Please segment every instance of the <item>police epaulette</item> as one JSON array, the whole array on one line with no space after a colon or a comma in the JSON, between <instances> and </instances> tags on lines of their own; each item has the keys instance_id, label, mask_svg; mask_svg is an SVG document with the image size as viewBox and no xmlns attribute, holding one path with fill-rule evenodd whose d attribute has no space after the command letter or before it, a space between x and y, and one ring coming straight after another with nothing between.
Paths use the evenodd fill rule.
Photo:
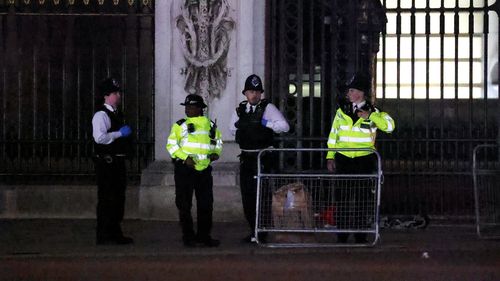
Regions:
<instances>
[{"instance_id":1,"label":"police epaulette","mask_svg":"<svg viewBox=\"0 0 500 281\"><path fill-rule=\"evenodd\" d=\"M183 118L181 119L176 122L180 127L186 120L187 119Z\"/></svg>"}]
</instances>

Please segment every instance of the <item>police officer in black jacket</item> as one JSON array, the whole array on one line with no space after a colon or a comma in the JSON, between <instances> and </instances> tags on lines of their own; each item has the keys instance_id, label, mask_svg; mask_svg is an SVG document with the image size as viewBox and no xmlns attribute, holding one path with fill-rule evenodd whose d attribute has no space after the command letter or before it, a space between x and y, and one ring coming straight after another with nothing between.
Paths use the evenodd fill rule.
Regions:
<instances>
[{"instance_id":1,"label":"police officer in black jacket","mask_svg":"<svg viewBox=\"0 0 500 281\"><path fill-rule=\"evenodd\" d=\"M247 77L242 94L246 97L245 101L241 102L233 113L230 123L230 129L242 151L240 155L240 184L244 215L251 229L251 233L242 240L245 242L255 242L253 235L255 230L257 182L254 177L257 173L257 160L258 150L267 148L273 145L273 141L274 133L280 133L289 131L289 125L280 111L272 104L267 100L262 98L264 90L260 77L254 74ZM273 165L273 160L268 157L263 162L266 169Z\"/></svg>"},{"instance_id":2,"label":"police officer in black jacket","mask_svg":"<svg viewBox=\"0 0 500 281\"><path fill-rule=\"evenodd\" d=\"M125 124L122 113L118 110L121 100L121 90L117 81L112 78L108 78L100 83L99 90L104 99L104 104L98 108L94 115L92 120L94 144L95 155L94 159L96 172L98 193L97 214L96 244L100 245L105 244L129 244L133 243L133 239L123 235L121 227L121 221L123 220L125 199L126 181L126 177L125 158L130 146L130 142L131 128Z\"/></svg>"}]
</instances>

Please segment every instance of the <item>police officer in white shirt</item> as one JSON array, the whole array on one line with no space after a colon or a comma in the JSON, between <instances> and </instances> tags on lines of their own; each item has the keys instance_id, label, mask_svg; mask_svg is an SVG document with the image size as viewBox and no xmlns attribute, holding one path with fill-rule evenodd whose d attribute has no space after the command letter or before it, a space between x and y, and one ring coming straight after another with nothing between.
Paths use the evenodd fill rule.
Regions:
<instances>
[{"instance_id":1,"label":"police officer in white shirt","mask_svg":"<svg viewBox=\"0 0 500 281\"><path fill-rule=\"evenodd\" d=\"M104 100L104 104L98 108L94 115L92 120L95 156L94 158L97 182L98 193L96 239L96 244L100 245L107 244L129 244L133 243L133 239L123 235L121 228L124 212L126 180L125 157L130 148L130 136L132 131L130 127L125 124L122 113L118 110L121 100L121 90L117 81L112 78L108 78L101 82L99 89Z\"/></svg>"},{"instance_id":2,"label":"police officer in white shirt","mask_svg":"<svg viewBox=\"0 0 500 281\"><path fill-rule=\"evenodd\" d=\"M289 131L289 125L282 114L275 106L265 99L262 98L263 88L262 82L259 76L252 74L246 80L243 92L247 100L241 102L232 115L229 128L232 134L233 134L242 151L240 155L240 184L244 214L247 221L251 229L251 234L243 239L244 242L254 242L255 238L253 236L255 229L257 181L254 177L257 173L257 158L258 150L267 148L273 145L274 134ZM271 169L274 165L272 157L263 157L262 161L264 168ZM265 240L263 235L259 240Z\"/></svg>"}]
</instances>

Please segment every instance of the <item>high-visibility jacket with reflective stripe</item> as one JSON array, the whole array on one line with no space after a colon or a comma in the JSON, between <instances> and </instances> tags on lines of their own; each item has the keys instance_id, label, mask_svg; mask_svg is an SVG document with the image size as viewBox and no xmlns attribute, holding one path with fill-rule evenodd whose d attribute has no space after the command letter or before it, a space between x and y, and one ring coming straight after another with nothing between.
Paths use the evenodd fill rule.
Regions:
<instances>
[{"instance_id":1,"label":"high-visibility jacket with reflective stripe","mask_svg":"<svg viewBox=\"0 0 500 281\"><path fill-rule=\"evenodd\" d=\"M185 160L189 155L194 161L196 170L201 171L207 168L210 164L209 155L214 153L220 155L222 151L222 144L221 133L217 128L215 131L215 139L210 139L210 131L214 123L204 116L200 116L198 117L188 117L184 119L184 123L180 121L173 124L171 131L166 144L166 149L173 159L178 159Z\"/></svg>"},{"instance_id":2,"label":"high-visibility jacket with reflective stripe","mask_svg":"<svg viewBox=\"0 0 500 281\"><path fill-rule=\"evenodd\" d=\"M327 142L328 148L368 148L375 149L376 130L378 129L387 133L391 133L395 128L395 122L387 113L379 111L377 108L370 115L368 119L359 118L353 125L353 119L339 108L336 113L329 136L328 143ZM337 152L351 158L363 156L371 154L369 151L344 151L340 152ZM326 159L334 159L336 151L328 151Z\"/></svg>"}]
</instances>

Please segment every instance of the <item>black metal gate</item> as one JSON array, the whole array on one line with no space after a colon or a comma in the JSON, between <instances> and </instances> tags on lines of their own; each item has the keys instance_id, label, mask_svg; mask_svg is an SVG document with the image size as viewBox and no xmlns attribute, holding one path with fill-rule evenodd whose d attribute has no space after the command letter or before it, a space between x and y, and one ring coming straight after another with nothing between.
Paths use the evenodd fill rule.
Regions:
<instances>
[{"instance_id":1,"label":"black metal gate","mask_svg":"<svg viewBox=\"0 0 500 281\"><path fill-rule=\"evenodd\" d=\"M136 179L144 166L153 159L154 120L153 79L153 53L154 17L152 1L118 1L114 0L92 1L50 1L9 0L0 2L0 33L2 40L0 47L0 154L0 182L52 183L75 179L81 183L92 179L93 172L92 155L92 130L91 121L96 105L96 88L99 81L110 75L121 80L124 91L123 104L128 122L133 128L135 143L134 153L129 162L129 173Z\"/></svg>"},{"instance_id":2,"label":"black metal gate","mask_svg":"<svg viewBox=\"0 0 500 281\"><path fill-rule=\"evenodd\" d=\"M377 146L384 160L385 181L382 199L382 212L390 214L414 214L422 211L435 217L472 218L473 214L472 151L476 144L496 142L499 124L496 115L500 107L498 95L498 66L498 49L499 5L495 1L393 0L376 1L360 0L343 1L337 0L273 0L268 3L268 83L272 90L272 98L286 114L293 125L291 133L282 137L282 145L286 147L325 147L338 97L343 94L342 86L350 72L364 67L349 57L359 44L352 35L361 31L344 27L347 20L360 17L363 12L363 5L382 4L388 21L380 36L380 50L372 66L377 79L376 104L395 118L397 128L392 135L379 134ZM325 167L324 154L312 159L290 159L284 163L290 167ZM376 51L377 43L372 42Z\"/></svg>"}]
</instances>

